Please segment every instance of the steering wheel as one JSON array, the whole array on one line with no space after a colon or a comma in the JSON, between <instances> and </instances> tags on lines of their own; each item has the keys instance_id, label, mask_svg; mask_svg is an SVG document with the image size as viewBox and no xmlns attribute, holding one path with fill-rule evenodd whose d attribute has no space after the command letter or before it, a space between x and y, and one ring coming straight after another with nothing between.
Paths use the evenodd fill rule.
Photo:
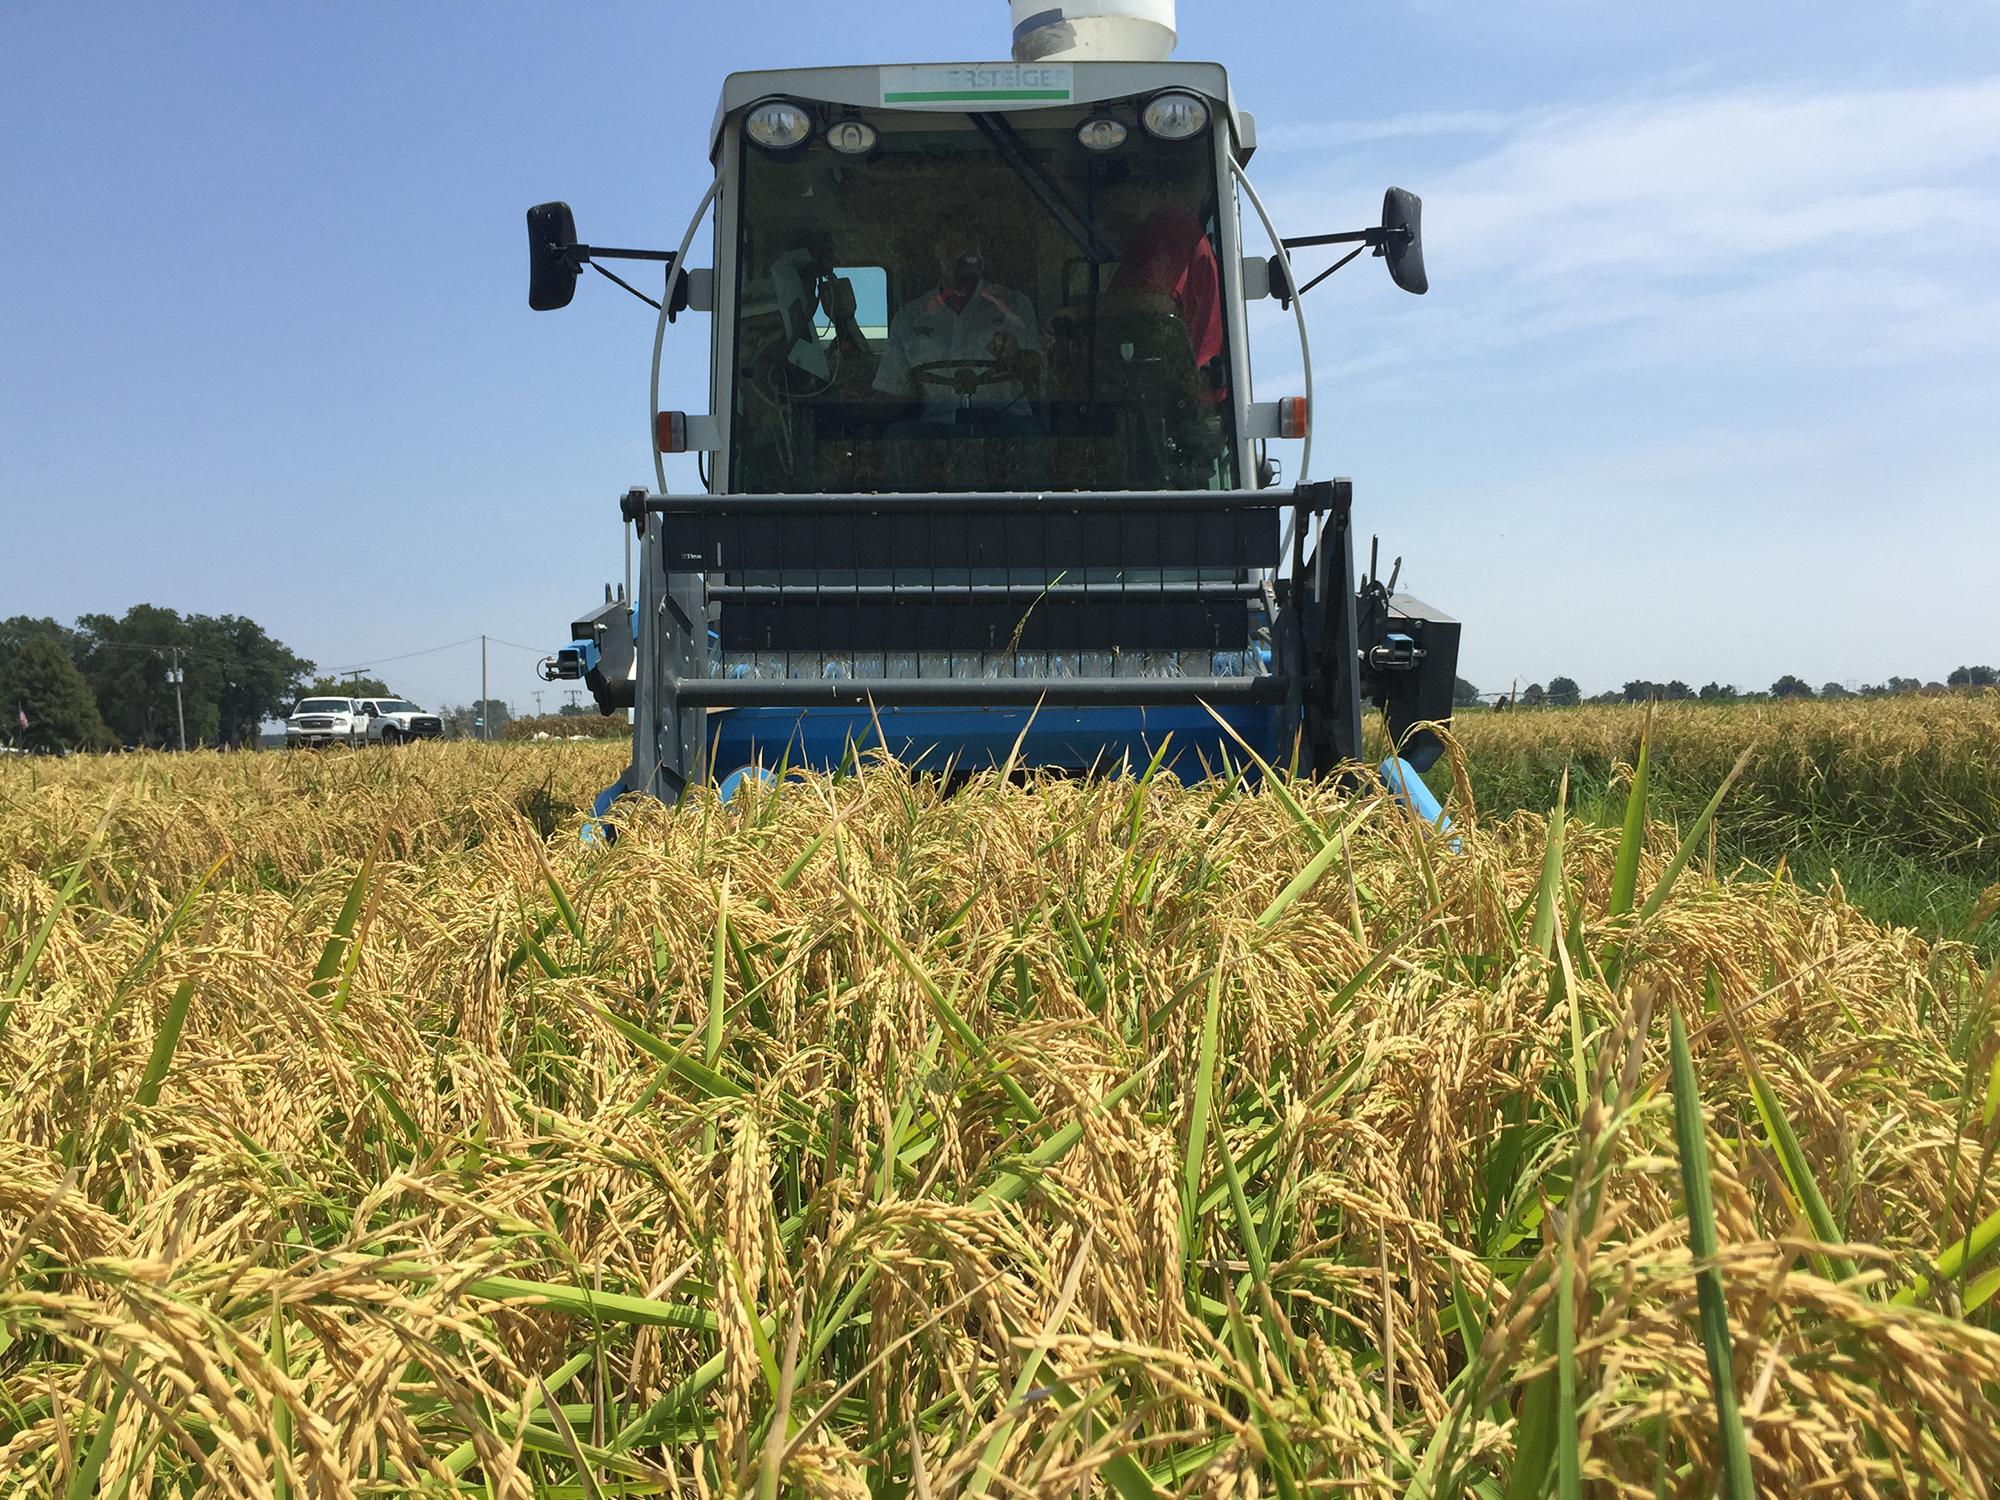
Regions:
<instances>
[{"instance_id":1,"label":"steering wheel","mask_svg":"<svg viewBox=\"0 0 2000 1500\"><path fill-rule=\"evenodd\" d=\"M915 380L949 388L956 395L966 398L976 395L981 387L1013 378L1008 364L998 359L981 357L938 360L912 366L909 373Z\"/></svg>"}]
</instances>

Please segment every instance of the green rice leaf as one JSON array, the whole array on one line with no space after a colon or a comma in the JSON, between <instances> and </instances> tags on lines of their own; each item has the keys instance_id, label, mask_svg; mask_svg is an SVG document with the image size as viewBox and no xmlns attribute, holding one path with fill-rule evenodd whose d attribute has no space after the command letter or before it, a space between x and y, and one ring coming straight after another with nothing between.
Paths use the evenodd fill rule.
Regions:
<instances>
[{"instance_id":1,"label":"green rice leaf","mask_svg":"<svg viewBox=\"0 0 2000 1500\"><path fill-rule=\"evenodd\" d=\"M715 1313L709 1308L504 1276L476 1278L465 1286L471 1295L498 1301L524 1301L591 1321L636 1326L666 1327L714 1334L720 1327Z\"/></svg>"},{"instance_id":2,"label":"green rice leaf","mask_svg":"<svg viewBox=\"0 0 2000 1500\"><path fill-rule=\"evenodd\" d=\"M359 865L348 887L342 907L324 944L309 987L310 992L323 998L330 997L335 979L341 974L366 897L374 859L372 852Z\"/></svg>"},{"instance_id":3,"label":"green rice leaf","mask_svg":"<svg viewBox=\"0 0 2000 1500\"><path fill-rule=\"evenodd\" d=\"M1560 1383L1558 1371L1553 1367L1531 1380L1519 1398L1514 1431L1514 1458L1508 1477L1506 1500L1539 1500L1547 1491L1554 1473L1560 1417ZM1541 1341L1544 1349L1553 1354L1554 1328L1547 1324Z\"/></svg>"},{"instance_id":4,"label":"green rice leaf","mask_svg":"<svg viewBox=\"0 0 2000 1500\"><path fill-rule=\"evenodd\" d=\"M1646 734L1642 737L1626 806L1620 844L1617 853L1607 915L1614 918L1626 915L1633 909L1640 861L1644 843L1650 771L1650 721Z\"/></svg>"},{"instance_id":5,"label":"green rice leaf","mask_svg":"<svg viewBox=\"0 0 2000 1500\"><path fill-rule=\"evenodd\" d=\"M107 807L82 855L71 868L50 909L28 943L4 992L5 1005L0 1005L0 1030L3 1030L19 996L24 992L28 978L67 907L84 881L89 863L109 825L112 809Z\"/></svg>"},{"instance_id":6,"label":"green rice leaf","mask_svg":"<svg viewBox=\"0 0 2000 1500\"><path fill-rule=\"evenodd\" d=\"M1321 849L1264 910L1257 919L1257 927L1268 930L1273 927L1289 908L1312 889L1326 872L1344 854L1348 837L1374 814L1375 802L1365 802L1362 809L1325 843Z\"/></svg>"},{"instance_id":7,"label":"green rice leaf","mask_svg":"<svg viewBox=\"0 0 2000 1500\"><path fill-rule=\"evenodd\" d=\"M1565 767L1557 800L1549 816L1543 862L1537 892L1531 942L1536 952L1546 959L1552 955L1555 934L1560 917L1567 794L1569 772Z\"/></svg>"},{"instance_id":8,"label":"green rice leaf","mask_svg":"<svg viewBox=\"0 0 2000 1500\"><path fill-rule=\"evenodd\" d=\"M1747 746L1739 755L1734 765L1701 814L1682 839L1660 880L1640 911L1639 920L1642 925L1652 919L1664 905L1682 871L1709 830L1721 805L1753 759L1753 749ZM1642 765L1648 757L1642 748Z\"/></svg>"},{"instance_id":9,"label":"green rice leaf","mask_svg":"<svg viewBox=\"0 0 2000 1500\"><path fill-rule=\"evenodd\" d=\"M119 993L124 993L148 972L167 942L178 928L209 883L231 856L224 854L213 863L185 894L167 920L155 933L140 956L119 983Z\"/></svg>"},{"instance_id":10,"label":"green rice leaf","mask_svg":"<svg viewBox=\"0 0 2000 1500\"><path fill-rule=\"evenodd\" d=\"M1688 1038L1677 1005L1669 1009L1672 1090L1675 1113L1675 1133L1689 1222L1689 1245L1695 1264L1700 1327L1717 1415L1717 1449L1722 1461L1722 1494L1725 1500L1755 1500L1746 1436L1737 1404L1726 1300L1721 1275L1714 1262L1719 1250L1706 1145L1705 1124Z\"/></svg>"},{"instance_id":11,"label":"green rice leaf","mask_svg":"<svg viewBox=\"0 0 2000 1500\"><path fill-rule=\"evenodd\" d=\"M137 1092L136 1101L141 1108L151 1108L155 1105L187 1018L194 986L192 979L181 981L170 999L164 1013Z\"/></svg>"},{"instance_id":12,"label":"green rice leaf","mask_svg":"<svg viewBox=\"0 0 2000 1500\"><path fill-rule=\"evenodd\" d=\"M1779 1161L1781 1171L1795 1205L1823 1245L1836 1245L1845 1240L1819 1188L1810 1164L1771 1086L1740 1035L1739 1039L1751 1087L1753 1103ZM1854 1281L1860 1273L1850 1256L1830 1255L1819 1258L1836 1279Z\"/></svg>"},{"instance_id":13,"label":"green rice leaf","mask_svg":"<svg viewBox=\"0 0 2000 1500\"><path fill-rule=\"evenodd\" d=\"M2000 1241L2000 1211L1996 1211L1965 1235L1956 1237L1936 1259L1931 1269L1937 1282L1944 1282L1956 1278L1967 1268L1980 1262ZM1919 1277L1891 1300L1897 1306L1911 1306L1930 1296L1934 1284L1930 1277Z\"/></svg>"},{"instance_id":14,"label":"green rice leaf","mask_svg":"<svg viewBox=\"0 0 2000 1500\"><path fill-rule=\"evenodd\" d=\"M98 1418L89 1444L72 1471L65 1492L65 1500L88 1500L99 1493L100 1479L117 1423L117 1416L129 1381L132 1377L132 1363L128 1360L123 1372L112 1381L105 1408Z\"/></svg>"},{"instance_id":15,"label":"green rice leaf","mask_svg":"<svg viewBox=\"0 0 2000 1500\"><path fill-rule=\"evenodd\" d=\"M1557 1492L1561 1500L1581 1500L1581 1456L1576 1387L1576 1264L1570 1247L1565 1245L1559 1253L1556 1270L1555 1301L1557 1404L1556 1432Z\"/></svg>"},{"instance_id":16,"label":"green rice leaf","mask_svg":"<svg viewBox=\"0 0 2000 1500\"><path fill-rule=\"evenodd\" d=\"M673 1074L694 1085L710 1098L742 1098L747 1091L704 1063L688 1056L686 1048L677 1048L653 1033L601 1006L591 1005L591 1010L635 1047L664 1064Z\"/></svg>"},{"instance_id":17,"label":"green rice leaf","mask_svg":"<svg viewBox=\"0 0 2000 1500\"><path fill-rule=\"evenodd\" d=\"M273 1500L289 1500L290 1488L286 1475L291 1456L293 1413L287 1398L273 1392L272 1421L274 1439ZM286 1330L286 1313L283 1304L274 1297L268 1343L268 1354L272 1365L288 1379L291 1373Z\"/></svg>"},{"instance_id":18,"label":"green rice leaf","mask_svg":"<svg viewBox=\"0 0 2000 1500\"><path fill-rule=\"evenodd\" d=\"M727 950L729 885L726 877L718 898L707 999L707 1011L703 1062L710 1067L714 1067L720 1055L723 1028L726 1015L725 994L725 957Z\"/></svg>"},{"instance_id":19,"label":"green rice leaf","mask_svg":"<svg viewBox=\"0 0 2000 1500\"><path fill-rule=\"evenodd\" d=\"M1214 1085L1221 996L1221 970L1219 961L1210 971L1197 1054L1194 1099L1190 1110L1188 1136L1183 1158L1181 1236L1184 1257L1192 1258L1195 1253L1195 1231L1199 1192L1206 1152L1207 1131Z\"/></svg>"}]
</instances>

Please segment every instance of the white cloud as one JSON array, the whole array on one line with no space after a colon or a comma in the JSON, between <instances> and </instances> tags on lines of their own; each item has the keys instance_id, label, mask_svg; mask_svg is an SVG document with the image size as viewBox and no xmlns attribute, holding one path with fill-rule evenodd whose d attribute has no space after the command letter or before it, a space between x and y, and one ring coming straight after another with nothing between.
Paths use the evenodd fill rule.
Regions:
<instances>
[{"instance_id":1,"label":"white cloud","mask_svg":"<svg viewBox=\"0 0 2000 1500\"><path fill-rule=\"evenodd\" d=\"M1414 351L1460 359L1566 338L1570 366L1718 360L1735 365L1792 361L1876 365L1975 351L2000 334L2000 285L1993 248L2000 232L2000 78L1919 88L1806 92L1671 93L1513 114L1412 115L1379 124L1278 125L1274 130L1348 140L1364 147L1309 171L1280 155L1265 194L1286 233L1353 227L1374 207L1382 180L1407 177L1425 194L1425 244L1437 305L1415 318L1380 285L1355 294L1356 267L1314 298L1339 297L1359 366L1411 368ZM1392 142L1427 135L1461 148L1442 170L1416 172Z\"/></svg>"},{"instance_id":2,"label":"white cloud","mask_svg":"<svg viewBox=\"0 0 2000 1500\"><path fill-rule=\"evenodd\" d=\"M1280 151L1349 146L1382 141L1462 136L1491 136L1504 134L1520 125L1526 114L1477 110L1419 112L1375 120L1311 122L1281 122L1260 131L1259 145L1263 150Z\"/></svg>"},{"instance_id":3,"label":"white cloud","mask_svg":"<svg viewBox=\"0 0 2000 1500\"><path fill-rule=\"evenodd\" d=\"M1446 174L1433 191L1452 211L1436 228L1437 242L1475 265L1529 250L1554 271L1619 265L1675 273L1809 247L1846 235L1869 234L1922 243L1967 217L1992 223L1995 195L1972 177L2000 159L2000 77L1969 85L1796 96L1744 94L1649 99L1566 111L1529 123L1496 152ZM1928 191L1946 190L1946 201L1930 203Z\"/></svg>"}]
</instances>

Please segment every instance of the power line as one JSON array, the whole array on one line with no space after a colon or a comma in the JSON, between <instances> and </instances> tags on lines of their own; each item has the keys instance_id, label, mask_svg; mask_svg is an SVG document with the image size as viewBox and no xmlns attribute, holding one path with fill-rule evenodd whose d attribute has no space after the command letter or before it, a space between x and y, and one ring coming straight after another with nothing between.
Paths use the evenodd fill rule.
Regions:
<instances>
[{"instance_id":1,"label":"power line","mask_svg":"<svg viewBox=\"0 0 2000 1500\"><path fill-rule=\"evenodd\" d=\"M334 675L344 675L350 672L358 672L384 665L430 655L474 644L481 638L474 636L463 640L390 657L376 659L335 670Z\"/></svg>"},{"instance_id":2,"label":"power line","mask_svg":"<svg viewBox=\"0 0 2000 1500\"><path fill-rule=\"evenodd\" d=\"M336 675L340 675L472 645L480 641L482 637L475 636L463 640L400 655L376 659L338 670ZM540 658L550 654L547 648L526 645L494 636L483 637L491 643L506 646Z\"/></svg>"}]
</instances>

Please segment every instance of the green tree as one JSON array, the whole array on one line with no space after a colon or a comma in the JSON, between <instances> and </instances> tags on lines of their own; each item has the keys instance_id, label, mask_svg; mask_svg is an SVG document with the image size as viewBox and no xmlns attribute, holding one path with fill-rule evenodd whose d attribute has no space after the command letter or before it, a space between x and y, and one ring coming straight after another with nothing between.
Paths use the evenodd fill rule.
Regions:
<instances>
[{"instance_id":1,"label":"green tree","mask_svg":"<svg viewBox=\"0 0 2000 1500\"><path fill-rule=\"evenodd\" d=\"M187 622L174 610L143 603L127 610L123 616L85 614L76 621L83 640L82 667L106 724L125 745L163 748L177 743L179 722L174 687L167 675L178 651L189 680L182 685L181 701L190 745L213 739L214 727L198 686Z\"/></svg>"},{"instance_id":2,"label":"green tree","mask_svg":"<svg viewBox=\"0 0 2000 1500\"><path fill-rule=\"evenodd\" d=\"M1948 685L1955 687L1965 686L1988 687L2000 684L2000 673L1990 666L1962 666L1953 671L1947 679Z\"/></svg>"},{"instance_id":3,"label":"green tree","mask_svg":"<svg viewBox=\"0 0 2000 1500\"><path fill-rule=\"evenodd\" d=\"M1545 706L1548 700L1547 691L1541 683L1531 683L1522 693L1520 701L1522 706L1538 708Z\"/></svg>"},{"instance_id":4,"label":"green tree","mask_svg":"<svg viewBox=\"0 0 2000 1500\"><path fill-rule=\"evenodd\" d=\"M500 700L480 700L468 705L446 706L439 713L447 738L487 738L498 741L512 716L507 704Z\"/></svg>"},{"instance_id":5,"label":"green tree","mask_svg":"<svg viewBox=\"0 0 2000 1500\"><path fill-rule=\"evenodd\" d=\"M1477 706L1481 696L1478 687L1463 677L1456 677L1455 681L1454 696L1454 706L1460 708Z\"/></svg>"},{"instance_id":6,"label":"green tree","mask_svg":"<svg viewBox=\"0 0 2000 1500\"><path fill-rule=\"evenodd\" d=\"M387 684L378 678L352 675L339 677L321 674L299 689L300 696L398 697Z\"/></svg>"},{"instance_id":7,"label":"green tree","mask_svg":"<svg viewBox=\"0 0 2000 1500\"><path fill-rule=\"evenodd\" d=\"M1737 690L1732 686L1713 681L1699 689L1698 697L1700 701L1712 703L1725 703L1734 701L1738 696Z\"/></svg>"},{"instance_id":8,"label":"green tree","mask_svg":"<svg viewBox=\"0 0 2000 1500\"><path fill-rule=\"evenodd\" d=\"M299 684L314 664L299 657L249 618L227 615L217 618L194 616L187 621L194 648L189 677L213 693L217 743L233 747L255 746L263 720L283 716L300 693Z\"/></svg>"},{"instance_id":9,"label":"green tree","mask_svg":"<svg viewBox=\"0 0 2000 1500\"><path fill-rule=\"evenodd\" d=\"M1566 676L1558 676L1551 679L1547 686L1548 703L1556 707L1576 707L1581 701L1581 691L1577 681Z\"/></svg>"},{"instance_id":10,"label":"green tree","mask_svg":"<svg viewBox=\"0 0 2000 1500\"><path fill-rule=\"evenodd\" d=\"M74 664L81 660L82 642L78 633L51 618L41 617L15 616L0 621L0 667L4 664L16 650L34 639L54 642Z\"/></svg>"},{"instance_id":11,"label":"green tree","mask_svg":"<svg viewBox=\"0 0 2000 1500\"><path fill-rule=\"evenodd\" d=\"M23 748L44 752L112 749L117 743L101 716L86 680L59 644L45 637L28 640L12 651L0 666L0 710L6 713L8 738Z\"/></svg>"},{"instance_id":12,"label":"green tree","mask_svg":"<svg viewBox=\"0 0 2000 1500\"><path fill-rule=\"evenodd\" d=\"M178 744L183 716L188 744L254 745L261 721L285 713L313 664L295 655L255 622L242 616L183 616L173 610L142 603L116 617L96 613L78 618L79 661L107 725L129 745L163 747ZM183 676L178 698L168 674L177 662Z\"/></svg>"},{"instance_id":13,"label":"green tree","mask_svg":"<svg viewBox=\"0 0 2000 1500\"><path fill-rule=\"evenodd\" d=\"M1812 688L1807 682L1792 674L1783 675L1772 685L1770 696L1775 699L1801 698L1810 699L1815 696Z\"/></svg>"},{"instance_id":14,"label":"green tree","mask_svg":"<svg viewBox=\"0 0 2000 1500\"><path fill-rule=\"evenodd\" d=\"M474 724L473 732L476 736L495 741L499 740L512 715L508 705L502 700L487 699L476 701L473 706Z\"/></svg>"}]
</instances>

